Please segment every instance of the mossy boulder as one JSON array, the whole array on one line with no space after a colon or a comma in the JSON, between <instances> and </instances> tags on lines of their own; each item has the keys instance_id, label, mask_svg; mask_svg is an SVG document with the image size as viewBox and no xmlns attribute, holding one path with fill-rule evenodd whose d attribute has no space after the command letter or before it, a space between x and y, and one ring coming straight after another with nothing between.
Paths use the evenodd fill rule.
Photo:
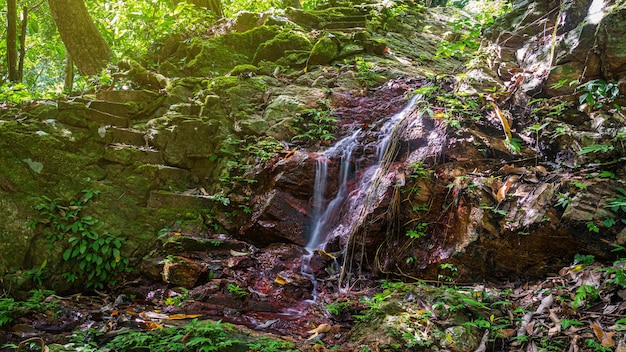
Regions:
<instances>
[{"instance_id":1,"label":"mossy boulder","mask_svg":"<svg viewBox=\"0 0 626 352\"><path fill-rule=\"evenodd\" d=\"M286 51L307 51L311 50L312 46L310 39L304 33L293 31L283 31L272 39L260 45L259 46L256 52L252 63L256 65L262 61L276 61L285 55Z\"/></svg>"},{"instance_id":2,"label":"mossy boulder","mask_svg":"<svg viewBox=\"0 0 626 352\"><path fill-rule=\"evenodd\" d=\"M310 66L330 63L332 61L340 54L341 48L339 41L331 34L330 34L321 38L316 42L311 51L310 55L308 59L308 65Z\"/></svg>"}]
</instances>

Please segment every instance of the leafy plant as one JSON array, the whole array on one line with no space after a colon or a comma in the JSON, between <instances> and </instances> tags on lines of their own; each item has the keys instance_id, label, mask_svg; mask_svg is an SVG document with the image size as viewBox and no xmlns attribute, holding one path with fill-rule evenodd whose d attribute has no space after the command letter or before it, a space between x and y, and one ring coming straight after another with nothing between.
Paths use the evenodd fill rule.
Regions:
<instances>
[{"instance_id":1,"label":"leafy plant","mask_svg":"<svg viewBox=\"0 0 626 352\"><path fill-rule=\"evenodd\" d=\"M614 262L612 267L598 269L598 270L607 272L609 274L606 280L607 283L611 283L617 285L623 289L626 289L626 258L622 257ZM626 251L625 247L619 245L613 244L614 247L613 252L620 251Z\"/></svg>"},{"instance_id":2,"label":"leafy plant","mask_svg":"<svg viewBox=\"0 0 626 352\"><path fill-rule=\"evenodd\" d=\"M180 293L165 299L165 303L166 305L177 306L181 306L183 302L187 299L189 295L189 291L185 288L182 287L178 289L181 291Z\"/></svg>"},{"instance_id":3,"label":"leafy plant","mask_svg":"<svg viewBox=\"0 0 626 352\"><path fill-rule=\"evenodd\" d=\"M342 302L334 302L326 305L326 310L330 313L336 316L340 315L342 313L354 305L354 303L350 301L344 301Z\"/></svg>"},{"instance_id":4,"label":"leafy plant","mask_svg":"<svg viewBox=\"0 0 626 352\"><path fill-rule=\"evenodd\" d=\"M63 241L67 247L63 253L62 257L70 266L70 271L62 274L70 283L80 278L87 288L101 289L110 284L115 284L115 277L119 274L127 271L129 260L121 257L121 250L125 242L124 238L105 233L99 233L96 228L99 221L91 216L83 216L80 211L100 192L96 190L83 190L80 198L64 202L59 198L51 199L43 195L44 202L35 207L39 212L43 219L35 221L29 221L27 225L33 229L40 225L47 231L45 235L51 245Z\"/></svg>"},{"instance_id":5,"label":"leafy plant","mask_svg":"<svg viewBox=\"0 0 626 352\"><path fill-rule=\"evenodd\" d=\"M451 282L455 280L454 279L458 274L458 268L454 265L450 263L443 263L439 265L440 269L444 272L437 275L438 280L442 280L447 282Z\"/></svg>"},{"instance_id":6,"label":"leafy plant","mask_svg":"<svg viewBox=\"0 0 626 352\"><path fill-rule=\"evenodd\" d=\"M616 189L617 193L616 197L609 200L609 201L607 205L610 209L617 212L618 211L626 212L626 191L624 188L618 187Z\"/></svg>"},{"instance_id":7,"label":"leafy plant","mask_svg":"<svg viewBox=\"0 0 626 352\"><path fill-rule=\"evenodd\" d=\"M25 301L16 301L12 298L0 298L0 327L12 322L15 319L32 311L38 312L55 311L59 310L58 302L54 301L46 302L46 298L55 292L48 290L33 290L29 299Z\"/></svg>"},{"instance_id":8,"label":"leafy plant","mask_svg":"<svg viewBox=\"0 0 626 352\"><path fill-rule=\"evenodd\" d=\"M219 321L215 322L209 321L199 321L195 319L182 328L168 327L156 330L146 331L137 331L129 330L123 331L116 335L111 341L106 344L106 348L119 351L144 350L155 352L178 351L200 351L204 352L213 351L221 351L234 346L241 348L246 345L238 339L232 337L234 331L230 324L224 324Z\"/></svg>"},{"instance_id":9,"label":"leafy plant","mask_svg":"<svg viewBox=\"0 0 626 352\"><path fill-rule=\"evenodd\" d=\"M598 352L610 352L614 350L610 347L605 347L604 345L603 347L601 343L593 339L586 339L584 340L587 346L593 349L593 351Z\"/></svg>"},{"instance_id":10,"label":"leafy plant","mask_svg":"<svg viewBox=\"0 0 626 352\"><path fill-rule=\"evenodd\" d=\"M528 128L529 131L535 134L535 147L538 148L539 146L539 135L540 131L541 131L551 123L547 122L540 125L538 124L534 124Z\"/></svg>"},{"instance_id":11,"label":"leafy plant","mask_svg":"<svg viewBox=\"0 0 626 352\"><path fill-rule=\"evenodd\" d=\"M562 319L559 323L563 329L566 329L570 327L571 326L580 326L584 324L576 320L566 319Z\"/></svg>"},{"instance_id":12,"label":"leafy plant","mask_svg":"<svg viewBox=\"0 0 626 352\"><path fill-rule=\"evenodd\" d=\"M280 150L284 149L283 145L273 137L265 136L267 137L263 137L255 138L249 142L247 140L247 145L242 148L245 151L249 153L255 157L258 161L262 162L266 162L272 157Z\"/></svg>"},{"instance_id":13,"label":"leafy plant","mask_svg":"<svg viewBox=\"0 0 626 352\"><path fill-rule=\"evenodd\" d=\"M572 199L569 195L570 194L558 193L556 195L558 199L556 203L555 202L555 206L559 206L563 208L567 208L567 206L571 203Z\"/></svg>"},{"instance_id":14,"label":"leafy plant","mask_svg":"<svg viewBox=\"0 0 626 352\"><path fill-rule=\"evenodd\" d=\"M588 254L589 255L576 254L574 258L574 265L578 264L582 264L586 266L593 264L593 263L595 259L594 255Z\"/></svg>"},{"instance_id":15,"label":"leafy plant","mask_svg":"<svg viewBox=\"0 0 626 352\"><path fill-rule=\"evenodd\" d=\"M594 286L586 284L583 284L577 289L572 306L573 309L578 309L582 302L586 302L587 305L599 297L599 289Z\"/></svg>"},{"instance_id":16,"label":"leafy plant","mask_svg":"<svg viewBox=\"0 0 626 352\"><path fill-rule=\"evenodd\" d=\"M406 236L411 238L414 239L420 238L425 236L427 234L423 231L427 228L428 224L429 223L418 223L413 230L407 230L406 232Z\"/></svg>"},{"instance_id":17,"label":"leafy plant","mask_svg":"<svg viewBox=\"0 0 626 352\"><path fill-rule=\"evenodd\" d=\"M248 295L248 292L236 284L229 283L227 286L227 288L228 292L234 295L239 298L242 298Z\"/></svg>"},{"instance_id":18,"label":"leafy plant","mask_svg":"<svg viewBox=\"0 0 626 352\"><path fill-rule=\"evenodd\" d=\"M414 162L409 165L411 172L410 177L415 179L420 178L427 178L434 172L433 170L429 170L427 165L422 162Z\"/></svg>"},{"instance_id":19,"label":"leafy plant","mask_svg":"<svg viewBox=\"0 0 626 352\"><path fill-rule=\"evenodd\" d=\"M583 92L579 98L579 105L585 103L594 108L600 108L613 101L619 97L619 88L617 82L607 82L601 79L595 79L582 84L576 88L577 90Z\"/></svg>"},{"instance_id":20,"label":"leafy plant","mask_svg":"<svg viewBox=\"0 0 626 352\"><path fill-rule=\"evenodd\" d=\"M376 86L383 76L377 73L373 69L374 65L370 62L366 61L361 57L356 57L354 62L355 62L356 69L355 74L357 79L363 86L367 87L371 87Z\"/></svg>"},{"instance_id":21,"label":"leafy plant","mask_svg":"<svg viewBox=\"0 0 626 352\"><path fill-rule=\"evenodd\" d=\"M605 153L614 150L614 146L610 145L599 144L595 144L593 145L587 146L578 151L578 154L581 155L598 152L603 152Z\"/></svg>"},{"instance_id":22,"label":"leafy plant","mask_svg":"<svg viewBox=\"0 0 626 352\"><path fill-rule=\"evenodd\" d=\"M594 222L590 221L586 223L587 229L591 232L595 233L599 233L600 229L599 228Z\"/></svg>"},{"instance_id":23,"label":"leafy plant","mask_svg":"<svg viewBox=\"0 0 626 352\"><path fill-rule=\"evenodd\" d=\"M293 124L294 128L299 134L293 137L292 140L317 140L328 141L336 138L332 132L336 127L337 120L330 109L328 101L322 103L323 107L320 109L309 109L298 115L293 120Z\"/></svg>"}]
</instances>

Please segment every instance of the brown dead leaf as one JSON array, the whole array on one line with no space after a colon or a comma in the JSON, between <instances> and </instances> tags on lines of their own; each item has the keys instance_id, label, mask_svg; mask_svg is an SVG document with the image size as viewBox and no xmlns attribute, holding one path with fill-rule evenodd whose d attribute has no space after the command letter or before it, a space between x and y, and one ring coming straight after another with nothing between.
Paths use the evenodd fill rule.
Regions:
<instances>
[{"instance_id":1,"label":"brown dead leaf","mask_svg":"<svg viewBox=\"0 0 626 352\"><path fill-rule=\"evenodd\" d=\"M277 274L275 279L274 282L280 285L284 285L288 283L287 279L281 275L279 274Z\"/></svg>"},{"instance_id":2,"label":"brown dead leaf","mask_svg":"<svg viewBox=\"0 0 626 352\"><path fill-rule=\"evenodd\" d=\"M497 199L497 195L499 190L502 186L503 184L501 180L497 179L493 179L491 185L491 191L494 198Z\"/></svg>"},{"instance_id":3,"label":"brown dead leaf","mask_svg":"<svg viewBox=\"0 0 626 352\"><path fill-rule=\"evenodd\" d=\"M324 333L330 331L331 327L329 324L324 323L322 324L321 324L314 329L310 330L307 333L309 334L318 333Z\"/></svg>"},{"instance_id":4,"label":"brown dead leaf","mask_svg":"<svg viewBox=\"0 0 626 352\"><path fill-rule=\"evenodd\" d=\"M507 183L506 183L501 187L500 187L496 195L496 199L498 203L502 202L506 197L506 193L507 194L510 187L511 186Z\"/></svg>"},{"instance_id":5,"label":"brown dead leaf","mask_svg":"<svg viewBox=\"0 0 626 352\"><path fill-rule=\"evenodd\" d=\"M504 337L508 338L512 337L516 334L516 330L514 329L503 329L499 331Z\"/></svg>"},{"instance_id":6,"label":"brown dead leaf","mask_svg":"<svg viewBox=\"0 0 626 352\"><path fill-rule=\"evenodd\" d=\"M593 323L590 326L594 332L596 338L600 341L602 346L605 347L614 347L615 343L613 339L614 333L615 332L605 332L600 325Z\"/></svg>"},{"instance_id":7,"label":"brown dead leaf","mask_svg":"<svg viewBox=\"0 0 626 352\"><path fill-rule=\"evenodd\" d=\"M321 333L325 333L331 330L331 326L329 324L323 323L314 329L310 330L306 333L311 334L312 334L306 341L312 340L313 339L319 335Z\"/></svg>"},{"instance_id":8,"label":"brown dead leaf","mask_svg":"<svg viewBox=\"0 0 626 352\"><path fill-rule=\"evenodd\" d=\"M507 175L525 175L530 174L530 171L523 167L516 167L506 164L498 171L502 174Z\"/></svg>"},{"instance_id":9,"label":"brown dead leaf","mask_svg":"<svg viewBox=\"0 0 626 352\"><path fill-rule=\"evenodd\" d=\"M531 168L531 171L535 173L536 175L540 177L544 177L548 174L547 170L544 166L538 165L536 166Z\"/></svg>"},{"instance_id":10,"label":"brown dead leaf","mask_svg":"<svg viewBox=\"0 0 626 352\"><path fill-rule=\"evenodd\" d=\"M160 324L155 322L149 321L143 323L144 327L145 328L150 330L161 329L163 328L163 325Z\"/></svg>"},{"instance_id":11,"label":"brown dead leaf","mask_svg":"<svg viewBox=\"0 0 626 352\"><path fill-rule=\"evenodd\" d=\"M170 320L175 320L192 319L197 318L203 316L200 314L174 314L165 319Z\"/></svg>"},{"instance_id":12,"label":"brown dead leaf","mask_svg":"<svg viewBox=\"0 0 626 352\"><path fill-rule=\"evenodd\" d=\"M496 199L499 203L503 201L506 197L509 191L513 184L519 180L519 176L515 175L511 175L498 190L497 194L496 195Z\"/></svg>"}]
</instances>

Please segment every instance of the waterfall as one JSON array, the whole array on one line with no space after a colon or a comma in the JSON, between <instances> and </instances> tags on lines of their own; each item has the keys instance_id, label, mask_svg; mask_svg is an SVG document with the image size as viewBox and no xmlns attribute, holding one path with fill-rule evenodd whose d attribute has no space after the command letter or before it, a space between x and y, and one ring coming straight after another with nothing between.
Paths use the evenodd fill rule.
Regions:
<instances>
[{"instance_id":1,"label":"waterfall","mask_svg":"<svg viewBox=\"0 0 626 352\"><path fill-rule=\"evenodd\" d=\"M385 121L378 133L379 137L376 142L376 149L377 155L375 163L362 172L357 180L357 166L351 161L353 152L360 142L360 138L365 133L360 128L350 135L340 140L333 146L322 153L318 154L313 199L313 211L311 231L306 247L307 253L302 259L302 266L301 273L313 282L313 302L317 297L317 282L309 262L315 249L323 249L330 239L340 236L347 236L356 222L358 215L363 212L364 207L369 209L372 205L370 188L381 175L380 165L389 146L391 138L395 129L413 109L419 97L415 95L409 102L402 111L394 115ZM329 160L339 160L340 168L336 196L326 204L326 196L325 192L327 185ZM350 191L348 184L352 181L356 181L356 188ZM339 216L343 208L345 216Z\"/></svg>"}]
</instances>

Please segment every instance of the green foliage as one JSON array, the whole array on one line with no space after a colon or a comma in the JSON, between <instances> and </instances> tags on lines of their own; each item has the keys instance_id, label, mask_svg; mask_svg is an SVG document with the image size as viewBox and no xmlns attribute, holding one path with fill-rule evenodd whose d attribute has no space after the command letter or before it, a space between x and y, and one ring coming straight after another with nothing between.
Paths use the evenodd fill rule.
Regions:
<instances>
[{"instance_id":1,"label":"green foliage","mask_svg":"<svg viewBox=\"0 0 626 352\"><path fill-rule=\"evenodd\" d=\"M590 221L586 223L587 229L591 232L595 233L599 233L600 229L599 228L594 222Z\"/></svg>"},{"instance_id":2,"label":"green foliage","mask_svg":"<svg viewBox=\"0 0 626 352\"><path fill-rule=\"evenodd\" d=\"M567 329L571 326L580 326L584 324L576 320L566 319L562 319L559 323L563 329Z\"/></svg>"},{"instance_id":3,"label":"green foliage","mask_svg":"<svg viewBox=\"0 0 626 352\"><path fill-rule=\"evenodd\" d=\"M583 340L588 347L592 348L593 351L598 352L610 352L614 350L610 347L605 347L599 342L593 339L588 338L588 339Z\"/></svg>"},{"instance_id":4,"label":"green foliage","mask_svg":"<svg viewBox=\"0 0 626 352\"><path fill-rule=\"evenodd\" d=\"M372 87L378 85L381 80L384 77L374 71L374 65L370 62L366 61L361 57L355 57L354 61L356 69L355 74L358 81L365 87Z\"/></svg>"},{"instance_id":5,"label":"green foliage","mask_svg":"<svg viewBox=\"0 0 626 352\"><path fill-rule=\"evenodd\" d=\"M248 295L248 292L244 289L242 288L238 285L229 283L227 286L227 291L232 294L239 298L242 298Z\"/></svg>"},{"instance_id":6,"label":"green foliage","mask_svg":"<svg viewBox=\"0 0 626 352\"><path fill-rule=\"evenodd\" d=\"M350 301L345 301L341 302L334 302L326 305L326 310L333 315L337 316L344 312L354 305L354 303Z\"/></svg>"},{"instance_id":7,"label":"green foliage","mask_svg":"<svg viewBox=\"0 0 626 352\"><path fill-rule=\"evenodd\" d=\"M168 305L180 307L187 299L189 295L189 291L185 288L181 287L178 289L181 291L180 294L166 298L165 300L165 304Z\"/></svg>"},{"instance_id":8,"label":"green foliage","mask_svg":"<svg viewBox=\"0 0 626 352\"><path fill-rule=\"evenodd\" d=\"M425 229L427 228L428 224L429 223L418 223L415 227L414 229L406 231L406 236L410 238L415 239L420 238L426 236Z\"/></svg>"},{"instance_id":9,"label":"green foliage","mask_svg":"<svg viewBox=\"0 0 626 352\"><path fill-rule=\"evenodd\" d=\"M219 351L240 342L238 340L229 338L228 334L232 329L230 325L222 324L221 322L199 321L195 319L182 328L169 327L157 330L147 331L137 331L129 330L123 331L116 335L106 346L112 350L124 351L139 350L148 350L153 352L178 351Z\"/></svg>"},{"instance_id":10,"label":"green foliage","mask_svg":"<svg viewBox=\"0 0 626 352\"><path fill-rule=\"evenodd\" d=\"M124 238L105 233L99 233L96 228L99 221L91 216L81 214L82 209L100 192L95 190L83 190L80 198L65 202L58 198L53 199L43 196L44 202L35 207L43 218L36 221L29 221L27 225L34 230L39 225L46 229L45 235L51 245L63 241L67 247L63 253L63 258L70 266L70 270L62 275L70 282L80 279L88 288L101 289L110 284L114 286L116 276L121 273L127 271L129 260L121 257L121 250L125 242Z\"/></svg>"},{"instance_id":11,"label":"green foliage","mask_svg":"<svg viewBox=\"0 0 626 352\"><path fill-rule=\"evenodd\" d=\"M622 289L626 289L626 258L622 257L613 263L613 267L603 268L598 270L606 272L610 275L608 277L606 280L607 283L615 284L622 288ZM613 252L620 251L626 251L625 247L619 245L613 244L614 247Z\"/></svg>"},{"instance_id":12,"label":"green foliage","mask_svg":"<svg viewBox=\"0 0 626 352\"><path fill-rule=\"evenodd\" d=\"M435 171L428 169L428 165L427 165L422 162L414 162L409 165L411 172L410 177L415 179L420 178L428 178Z\"/></svg>"},{"instance_id":13,"label":"green foliage","mask_svg":"<svg viewBox=\"0 0 626 352\"><path fill-rule=\"evenodd\" d=\"M242 150L254 156L257 161L263 163L268 161L272 157L280 150L284 149L284 147L279 141L272 137L264 136L246 143L248 145L243 146Z\"/></svg>"},{"instance_id":14,"label":"green foliage","mask_svg":"<svg viewBox=\"0 0 626 352\"><path fill-rule=\"evenodd\" d=\"M513 137L513 138L505 140L505 143L511 152L518 154L521 152L521 146L523 141L519 138Z\"/></svg>"},{"instance_id":15,"label":"green foliage","mask_svg":"<svg viewBox=\"0 0 626 352\"><path fill-rule=\"evenodd\" d=\"M127 351L144 350L154 352L181 351L195 351L202 352L232 350L244 350L268 352L288 351L293 352L293 344L265 337L257 338L245 338L250 342L244 342L230 324L220 322L202 321L194 320L182 327L168 327L156 330L144 331L125 330L116 335L111 341L106 344L106 348L115 351ZM89 332L97 337L98 333L92 330ZM89 340L89 338L82 337L81 340Z\"/></svg>"},{"instance_id":16,"label":"green foliage","mask_svg":"<svg viewBox=\"0 0 626 352\"><path fill-rule=\"evenodd\" d=\"M593 263L595 259L594 255L589 254L589 255L576 254L574 258L574 265L579 264L583 264L586 266L593 264Z\"/></svg>"},{"instance_id":17,"label":"green foliage","mask_svg":"<svg viewBox=\"0 0 626 352\"><path fill-rule=\"evenodd\" d=\"M4 102L17 103L21 102L23 100L32 99L33 97L29 91L27 86L23 84L19 83L14 85L4 84L0 86L0 102Z\"/></svg>"},{"instance_id":18,"label":"green foliage","mask_svg":"<svg viewBox=\"0 0 626 352\"><path fill-rule=\"evenodd\" d=\"M626 212L626 191L624 188L618 187L617 189L616 187L617 193L616 197L609 200L608 204L607 204L610 209L616 212L618 211L625 212Z\"/></svg>"},{"instance_id":19,"label":"green foliage","mask_svg":"<svg viewBox=\"0 0 626 352\"><path fill-rule=\"evenodd\" d=\"M453 282L455 278L458 274L458 268L454 265L450 263L441 263L439 266L442 271L443 272L437 275L438 280L441 280L447 282Z\"/></svg>"},{"instance_id":20,"label":"green foliage","mask_svg":"<svg viewBox=\"0 0 626 352\"><path fill-rule=\"evenodd\" d=\"M368 26L374 30L380 30L387 31L391 25L400 20L402 16L406 14L409 9L409 6L393 1L383 2L383 8L379 11L373 9L370 11L369 18Z\"/></svg>"},{"instance_id":21,"label":"green foliage","mask_svg":"<svg viewBox=\"0 0 626 352\"><path fill-rule=\"evenodd\" d=\"M557 193L556 195L558 199L558 200L555 204L555 206L559 206L563 208L567 208L567 206L571 203L572 199L569 195L570 194L561 193Z\"/></svg>"},{"instance_id":22,"label":"green foliage","mask_svg":"<svg viewBox=\"0 0 626 352\"><path fill-rule=\"evenodd\" d=\"M583 92L579 98L579 105L585 103L589 105L593 108L600 108L612 102L619 97L619 88L617 82L607 82L599 79L591 80L577 87L578 91Z\"/></svg>"},{"instance_id":23,"label":"green foliage","mask_svg":"<svg viewBox=\"0 0 626 352\"><path fill-rule=\"evenodd\" d=\"M587 146L578 151L578 154L581 155L598 152L603 152L605 153L614 150L614 146L610 145L599 144L595 144L593 145Z\"/></svg>"},{"instance_id":24,"label":"green foliage","mask_svg":"<svg viewBox=\"0 0 626 352\"><path fill-rule=\"evenodd\" d=\"M501 216L506 216L508 213L508 211L501 209L497 209L497 207L489 206L484 204L480 206L480 209L490 210L495 214Z\"/></svg>"},{"instance_id":25,"label":"green foliage","mask_svg":"<svg viewBox=\"0 0 626 352\"><path fill-rule=\"evenodd\" d=\"M479 47L479 42L478 38L481 31L482 25L478 23L474 23L469 19L462 19L453 23L454 32L458 32L462 28L468 29L467 33L460 36L460 39L453 41L448 41L444 40L439 43L435 58L444 59L452 57L459 59L466 57L475 53Z\"/></svg>"},{"instance_id":26,"label":"green foliage","mask_svg":"<svg viewBox=\"0 0 626 352\"><path fill-rule=\"evenodd\" d=\"M586 302L587 306L599 297L599 289L594 286L586 284L584 284L577 288L572 307L574 309L578 309L582 302Z\"/></svg>"},{"instance_id":27,"label":"green foliage","mask_svg":"<svg viewBox=\"0 0 626 352\"><path fill-rule=\"evenodd\" d=\"M250 351L271 352L295 352L299 350L291 349L294 347L293 344L288 342L272 339L268 337L262 337L255 342L248 343L247 346Z\"/></svg>"},{"instance_id":28,"label":"green foliage","mask_svg":"<svg viewBox=\"0 0 626 352\"><path fill-rule=\"evenodd\" d=\"M12 322L16 319L31 312L38 312L42 313L46 311L57 311L59 308L57 301L51 301L47 302L44 300L55 292L48 290L35 290L31 291L30 290L31 296L27 301L16 301L12 298L0 298L0 327L1 327Z\"/></svg>"},{"instance_id":29,"label":"green foliage","mask_svg":"<svg viewBox=\"0 0 626 352\"><path fill-rule=\"evenodd\" d=\"M316 141L318 140L327 141L336 139L332 132L336 127L337 120L330 109L330 101L323 101L321 109L308 109L294 118L292 123L294 128L299 134L293 137L292 140Z\"/></svg>"}]
</instances>

